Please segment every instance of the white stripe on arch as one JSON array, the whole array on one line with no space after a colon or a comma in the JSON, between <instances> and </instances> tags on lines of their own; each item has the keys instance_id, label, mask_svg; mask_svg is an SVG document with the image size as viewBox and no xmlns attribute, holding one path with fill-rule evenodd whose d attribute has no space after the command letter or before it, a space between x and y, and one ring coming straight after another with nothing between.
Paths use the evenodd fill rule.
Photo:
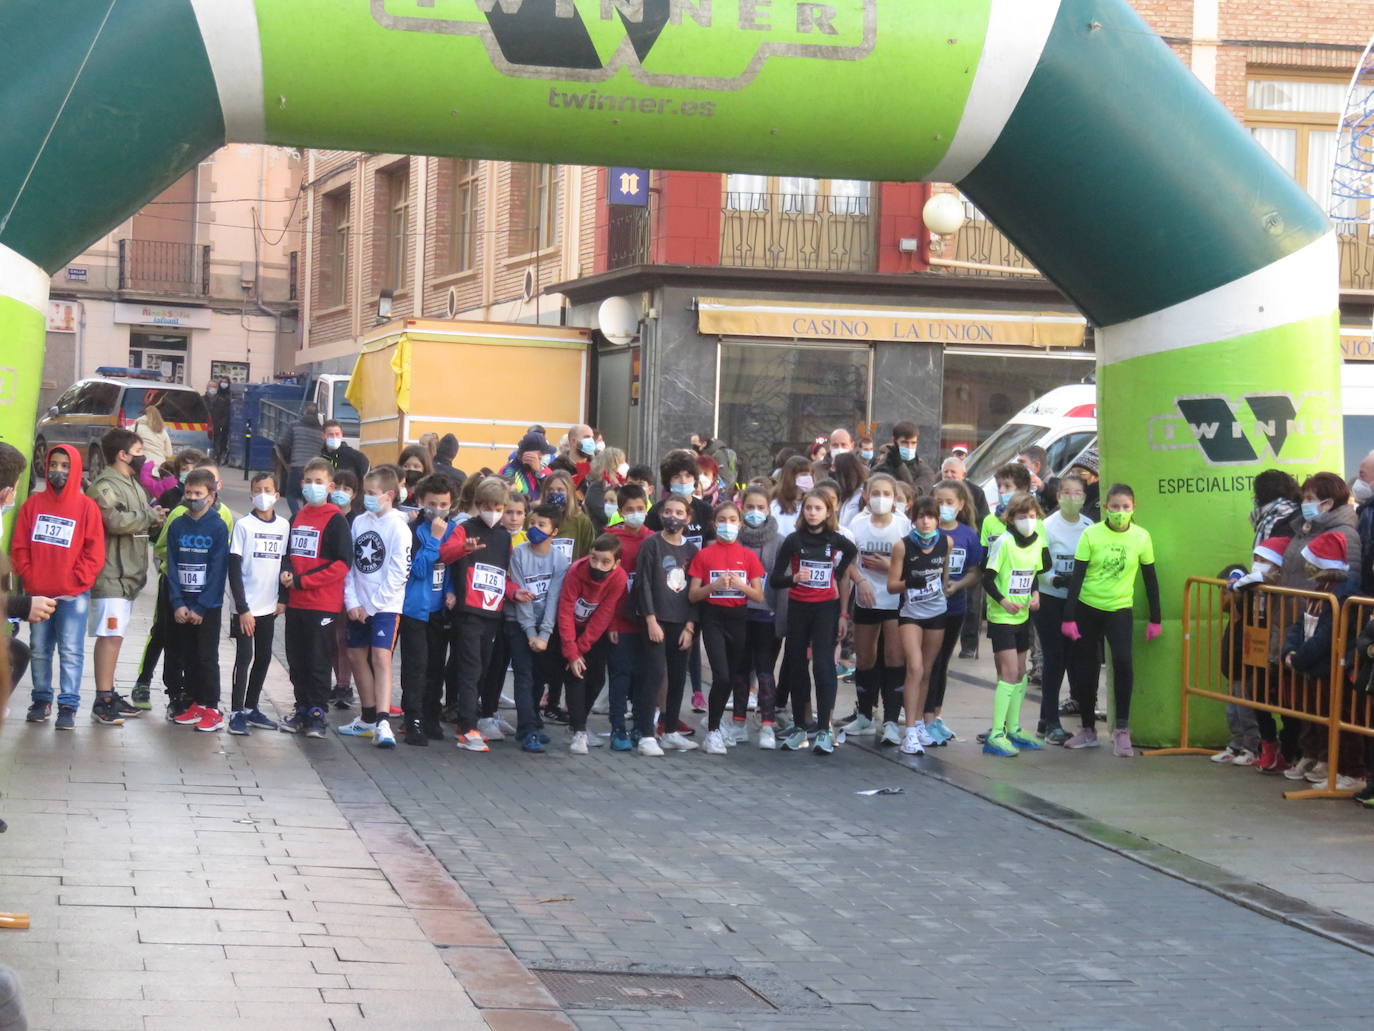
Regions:
<instances>
[{"instance_id":1,"label":"white stripe on arch","mask_svg":"<svg viewBox=\"0 0 1374 1031\"><path fill-rule=\"evenodd\" d=\"M1295 252L1251 274L1163 310L1099 330L1099 365L1109 365L1143 356L1225 340L1286 325L1335 312L1339 307L1339 255L1334 230Z\"/></svg>"},{"instance_id":2,"label":"white stripe on arch","mask_svg":"<svg viewBox=\"0 0 1374 1031\"><path fill-rule=\"evenodd\" d=\"M5 245L0 243L0 296L11 298L37 311L46 315L50 284L50 277L42 268Z\"/></svg>"},{"instance_id":3,"label":"white stripe on arch","mask_svg":"<svg viewBox=\"0 0 1374 1031\"><path fill-rule=\"evenodd\" d=\"M254 0L191 0L215 80L226 130L226 142L258 143L266 140L263 74L260 35Z\"/></svg>"},{"instance_id":4,"label":"white stripe on arch","mask_svg":"<svg viewBox=\"0 0 1374 1031\"><path fill-rule=\"evenodd\" d=\"M987 35L964 112L950 148L938 165L925 177L928 181L959 183L981 163L1003 132L1039 62L1060 8L1060 0L992 0Z\"/></svg>"}]
</instances>

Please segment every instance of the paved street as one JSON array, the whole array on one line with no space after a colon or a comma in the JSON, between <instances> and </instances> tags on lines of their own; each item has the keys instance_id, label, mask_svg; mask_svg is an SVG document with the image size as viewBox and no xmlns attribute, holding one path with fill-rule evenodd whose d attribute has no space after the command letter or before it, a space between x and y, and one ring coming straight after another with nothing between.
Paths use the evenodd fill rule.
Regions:
<instances>
[{"instance_id":1,"label":"paved street","mask_svg":"<svg viewBox=\"0 0 1374 1031\"><path fill-rule=\"evenodd\" d=\"M697 753L654 761L598 750L588 757L519 755L507 744L482 757L434 748L385 754L350 744L347 750L440 859L520 959L531 967L734 974L778 1006L773 1015L569 1011L585 1031L646 1026L872 1028L911 1023L938 1028L1190 1028L1367 1027L1374 1016L1374 958L1280 924L855 747L840 748L832 759L743 749L722 760ZM330 791L358 790L361 770L323 773ZM902 786L901 796L857 797L859 789Z\"/></svg>"}]
</instances>

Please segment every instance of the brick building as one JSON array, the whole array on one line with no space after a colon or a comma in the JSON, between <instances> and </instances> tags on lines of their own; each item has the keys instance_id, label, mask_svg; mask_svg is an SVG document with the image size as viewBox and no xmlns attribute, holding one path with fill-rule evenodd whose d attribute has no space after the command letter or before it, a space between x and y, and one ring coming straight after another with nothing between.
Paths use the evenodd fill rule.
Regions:
<instances>
[{"instance_id":1,"label":"brick building","mask_svg":"<svg viewBox=\"0 0 1374 1031\"><path fill-rule=\"evenodd\" d=\"M413 315L593 326L602 300L626 296L642 315L639 339L619 347L600 338L589 366L588 418L637 457L651 457L703 430L725 438L759 469L781 445L799 445L836 425L913 418L921 425L927 458L954 442L976 443L1044 389L1093 375L1093 332L1072 307L971 204L963 228L948 238L931 238L919 215L930 192L951 186L542 165L322 152L307 155L301 365L347 372L363 338L376 333L378 301L386 291L392 318ZM1135 0L1142 15L1257 138L1323 204L1346 85L1374 26L1374 0L1265 2L1246 0ZM1342 303L1349 359L1368 357L1374 265L1366 211L1351 209L1342 223ZM921 326L923 336L871 331L875 323ZM610 204L611 187L648 187L623 192Z\"/></svg>"}]
</instances>

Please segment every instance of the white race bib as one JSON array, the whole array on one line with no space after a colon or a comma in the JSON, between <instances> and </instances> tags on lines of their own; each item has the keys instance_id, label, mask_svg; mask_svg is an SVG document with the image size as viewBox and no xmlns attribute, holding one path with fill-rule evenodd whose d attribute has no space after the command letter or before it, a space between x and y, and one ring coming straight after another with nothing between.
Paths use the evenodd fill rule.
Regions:
<instances>
[{"instance_id":1,"label":"white race bib","mask_svg":"<svg viewBox=\"0 0 1374 1031\"><path fill-rule=\"evenodd\" d=\"M481 563L474 563L472 567L472 586L474 590L479 590L490 594L503 595L505 591L506 581L506 571L498 567Z\"/></svg>"},{"instance_id":2,"label":"white race bib","mask_svg":"<svg viewBox=\"0 0 1374 1031\"><path fill-rule=\"evenodd\" d=\"M714 589L711 594L712 598L729 599L745 598L743 590L733 589ZM714 583L717 579L733 574L741 577L745 576L742 572L733 570L710 570L710 582Z\"/></svg>"},{"instance_id":3,"label":"white race bib","mask_svg":"<svg viewBox=\"0 0 1374 1031\"><path fill-rule=\"evenodd\" d=\"M48 514L39 514L35 521L31 538L33 542L68 548L72 546L76 524L74 520Z\"/></svg>"},{"instance_id":4,"label":"white race bib","mask_svg":"<svg viewBox=\"0 0 1374 1031\"><path fill-rule=\"evenodd\" d=\"M966 549L962 548L951 548L949 555L949 563L950 575L952 579L960 577L964 571L967 555Z\"/></svg>"},{"instance_id":5,"label":"white race bib","mask_svg":"<svg viewBox=\"0 0 1374 1031\"><path fill-rule=\"evenodd\" d=\"M584 623L589 620L599 607L599 603L591 602L579 597L575 600L574 609L575 622Z\"/></svg>"},{"instance_id":6,"label":"white race bib","mask_svg":"<svg viewBox=\"0 0 1374 1031\"><path fill-rule=\"evenodd\" d=\"M552 541L552 548L564 557L570 564L573 559L574 546L575 544L574 540L569 538L557 538Z\"/></svg>"},{"instance_id":7,"label":"white race bib","mask_svg":"<svg viewBox=\"0 0 1374 1031\"><path fill-rule=\"evenodd\" d=\"M551 577L549 574L541 574L529 578L525 583L523 587L538 598L542 598L546 597L550 585Z\"/></svg>"},{"instance_id":8,"label":"white race bib","mask_svg":"<svg viewBox=\"0 0 1374 1031\"><path fill-rule=\"evenodd\" d=\"M703 538L700 534L696 536L688 537L684 537L684 542L693 545L700 550L703 543Z\"/></svg>"},{"instance_id":9,"label":"white race bib","mask_svg":"<svg viewBox=\"0 0 1374 1031\"><path fill-rule=\"evenodd\" d=\"M293 554L308 558L317 558L319 554L320 534L319 529L303 526L292 529L290 541L290 549Z\"/></svg>"},{"instance_id":10,"label":"white race bib","mask_svg":"<svg viewBox=\"0 0 1374 1031\"><path fill-rule=\"evenodd\" d=\"M443 589L446 570L446 566L441 563L436 563L432 569L432 589L437 592Z\"/></svg>"},{"instance_id":11,"label":"white race bib","mask_svg":"<svg viewBox=\"0 0 1374 1031\"><path fill-rule=\"evenodd\" d=\"M275 534L266 534L254 533L251 554L254 559L280 560L282 556L282 540L280 536Z\"/></svg>"},{"instance_id":12,"label":"white race bib","mask_svg":"<svg viewBox=\"0 0 1374 1031\"><path fill-rule=\"evenodd\" d=\"M825 590L831 587L833 580L834 567L831 561L801 560L797 580L799 585L818 590Z\"/></svg>"},{"instance_id":13,"label":"white race bib","mask_svg":"<svg viewBox=\"0 0 1374 1031\"><path fill-rule=\"evenodd\" d=\"M198 591L203 590L206 580L207 568L206 564L201 563L197 564L181 564L177 565L179 586L183 589Z\"/></svg>"},{"instance_id":14,"label":"white race bib","mask_svg":"<svg viewBox=\"0 0 1374 1031\"><path fill-rule=\"evenodd\" d=\"M1065 554L1057 554L1053 556L1053 564L1054 572L1066 575L1072 575L1075 564L1075 556L1071 553Z\"/></svg>"},{"instance_id":15,"label":"white race bib","mask_svg":"<svg viewBox=\"0 0 1374 1031\"><path fill-rule=\"evenodd\" d=\"M1035 572L1031 570L1013 570L1010 574L1007 594L1011 596L1022 596L1031 594L1035 577Z\"/></svg>"}]
</instances>

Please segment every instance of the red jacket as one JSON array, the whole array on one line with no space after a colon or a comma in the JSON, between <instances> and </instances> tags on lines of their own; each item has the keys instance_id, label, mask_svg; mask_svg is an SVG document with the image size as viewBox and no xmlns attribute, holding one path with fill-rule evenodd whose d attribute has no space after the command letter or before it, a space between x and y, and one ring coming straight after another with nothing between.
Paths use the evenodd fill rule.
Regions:
<instances>
[{"instance_id":1,"label":"red jacket","mask_svg":"<svg viewBox=\"0 0 1374 1031\"><path fill-rule=\"evenodd\" d=\"M284 564L293 574L293 585L288 595L288 606L293 609L335 613L342 612L344 605L344 583L353 560L353 542L348 522L337 506L327 502L317 506L305 505L293 517Z\"/></svg>"},{"instance_id":2,"label":"red jacket","mask_svg":"<svg viewBox=\"0 0 1374 1031\"><path fill-rule=\"evenodd\" d=\"M607 533L618 538L621 544L620 567L626 574L626 587L623 600L616 608L609 630L619 633L640 633L643 628L634 599L634 593L637 556L642 541L652 536L652 532L642 526L635 531L622 522L607 529Z\"/></svg>"},{"instance_id":3,"label":"red jacket","mask_svg":"<svg viewBox=\"0 0 1374 1031\"><path fill-rule=\"evenodd\" d=\"M49 484L45 491L31 495L19 509L12 540L11 553L15 571L22 578L27 593L51 597L78 596L91 589L105 562L105 540L100 510L94 501L82 492L82 457L75 447L59 444L49 450L47 458L59 450L66 454L71 464L68 481L60 491Z\"/></svg>"},{"instance_id":4,"label":"red jacket","mask_svg":"<svg viewBox=\"0 0 1374 1031\"><path fill-rule=\"evenodd\" d=\"M626 575L622 568L615 568L606 579L599 583L590 578L590 554L574 562L565 575L559 598L557 623L561 647L565 660L570 663L586 655L609 628L616 609L616 603L625 593Z\"/></svg>"}]
</instances>

